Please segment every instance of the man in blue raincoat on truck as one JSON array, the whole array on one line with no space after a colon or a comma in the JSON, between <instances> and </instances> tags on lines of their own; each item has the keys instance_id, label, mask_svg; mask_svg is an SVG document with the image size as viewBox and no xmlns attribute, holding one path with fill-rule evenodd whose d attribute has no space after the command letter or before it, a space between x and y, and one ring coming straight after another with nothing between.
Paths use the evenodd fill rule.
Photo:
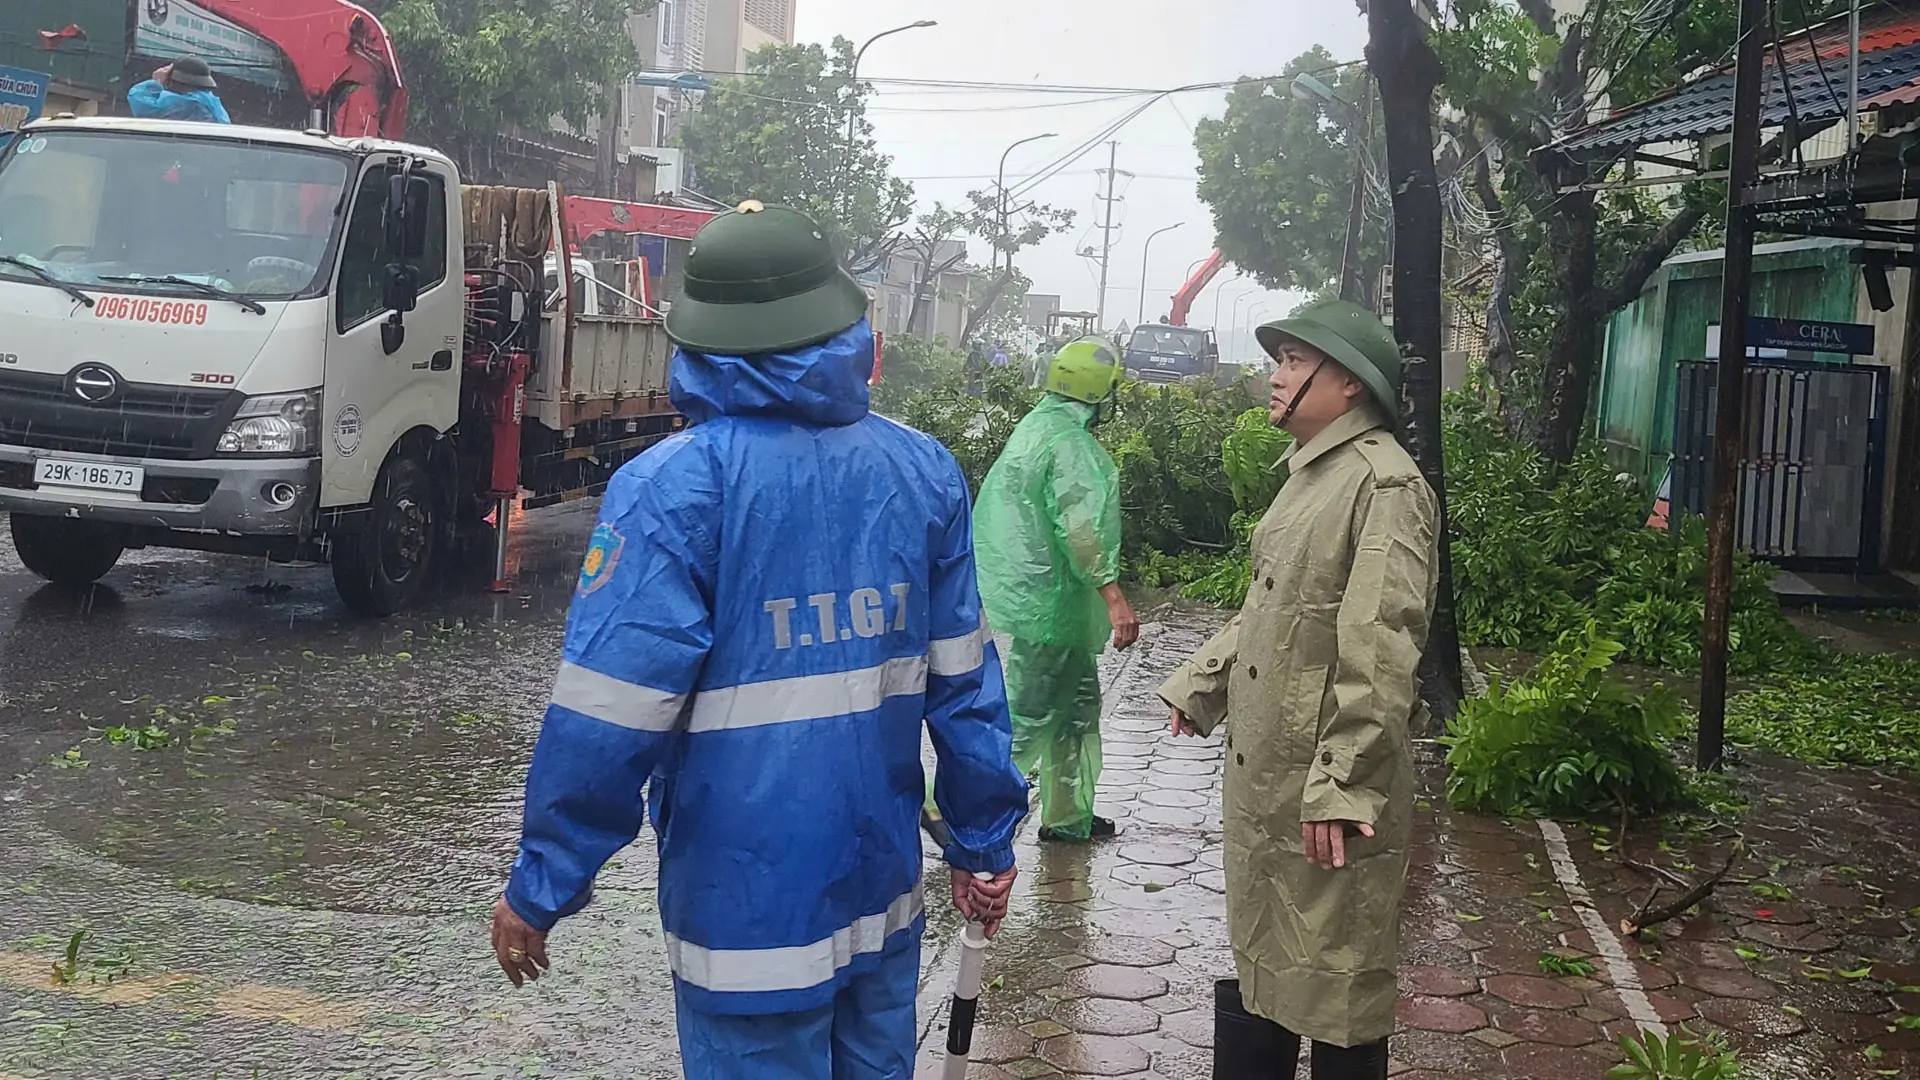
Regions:
<instances>
[{"instance_id":1,"label":"man in blue raincoat on truck","mask_svg":"<svg viewBox=\"0 0 1920 1080\"><path fill-rule=\"evenodd\" d=\"M1011 762L1011 731L999 661L980 610L968 493L961 467L936 440L868 412L874 346L863 289L841 268L820 229L802 213L752 202L708 224L695 239L666 329L677 344L669 390L691 426L621 469L609 486L570 614L562 664L532 761L520 852L493 924L495 955L516 985L547 968L546 932L587 905L597 871L636 836L646 810L658 838L660 911L675 988L684 1073L691 1080L779 1077L800 1080L911 1080L923 912L919 817L927 788L921 762L922 729L931 730L953 900L963 915L997 926L1014 879L1013 834L1028 809L1025 783Z\"/></svg>"}]
</instances>

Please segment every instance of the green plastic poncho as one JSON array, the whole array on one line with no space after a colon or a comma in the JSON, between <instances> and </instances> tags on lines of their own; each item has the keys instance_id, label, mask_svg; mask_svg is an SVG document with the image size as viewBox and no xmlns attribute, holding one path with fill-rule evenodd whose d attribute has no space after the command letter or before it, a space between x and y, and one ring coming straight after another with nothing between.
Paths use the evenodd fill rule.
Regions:
<instances>
[{"instance_id":1,"label":"green plastic poncho","mask_svg":"<svg viewBox=\"0 0 1920 1080\"><path fill-rule=\"evenodd\" d=\"M1102 752L1099 724L1101 706L1097 659L1113 629L1099 589L1118 580L1121 532L1117 468L1088 430L1097 407L1050 393L1018 426L983 485L975 507L976 561L984 605L992 628L1012 636L1006 669L1016 765L1029 774L1039 770L1043 825L1059 838L1085 840L1091 835Z\"/></svg>"},{"instance_id":2,"label":"green plastic poncho","mask_svg":"<svg viewBox=\"0 0 1920 1080\"><path fill-rule=\"evenodd\" d=\"M1117 468L1088 429L1097 407L1049 393L1019 424L982 485L974 511L976 560L982 597L992 628L1018 640L1069 647L1098 654L1105 648L1113 630L1099 589L1119 579L1121 530Z\"/></svg>"}]
</instances>

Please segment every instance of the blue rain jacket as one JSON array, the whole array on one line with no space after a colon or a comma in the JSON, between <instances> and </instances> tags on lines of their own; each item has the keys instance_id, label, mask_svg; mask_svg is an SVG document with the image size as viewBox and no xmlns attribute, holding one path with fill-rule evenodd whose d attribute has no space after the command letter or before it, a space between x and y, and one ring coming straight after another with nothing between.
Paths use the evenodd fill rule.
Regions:
<instances>
[{"instance_id":1,"label":"blue rain jacket","mask_svg":"<svg viewBox=\"0 0 1920 1080\"><path fill-rule=\"evenodd\" d=\"M150 79L137 84L129 90L128 101L131 114L137 118L165 119L230 124L230 118L218 96L211 90L201 89L183 93L171 91L157 81Z\"/></svg>"},{"instance_id":2,"label":"blue rain jacket","mask_svg":"<svg viewBox=\"0 0 1920 1080\"><path fill-rule=\"evenodd\" d=\"M659 901L667 949L682 999L701 1012L750 1016L823 1007L849 979L873 970L924 924L919 816L926 790L920 755L924 722L937 752L936 799L954 837L944 856L957 869L1000 873L1013 866L1012 837L1029 804L1024 780L1011 762L1011 732L1001 667L977 597L967 483L955 459L932 438L868 412L874 341L865 322L830 341L792 353L741 358L677 352L672 365L671 400L693 425L626 465L610 483L569 617L563 663L530 768L522 845L505 895L519 916L543 931L587 904L596 872L640 830L643 784L660 851Z\"/></svg>"}]
</instances>

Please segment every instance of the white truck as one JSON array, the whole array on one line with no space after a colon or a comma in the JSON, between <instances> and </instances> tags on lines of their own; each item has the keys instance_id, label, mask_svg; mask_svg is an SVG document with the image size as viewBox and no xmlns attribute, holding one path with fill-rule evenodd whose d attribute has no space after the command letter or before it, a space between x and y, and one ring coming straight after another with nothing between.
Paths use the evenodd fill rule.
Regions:
<instances>
[{"instance_id":1,"label":"white truck","mask_svg":"<svg viewBox=\"0 0 1920 1080\"><path fill-rule=\"evenodd\" d=\"M331 564L339 594L355 611L384 616L409 604L451 550L491 540L501 586L510 511L597 493L620 465L682 424L665 398L670 347L657 318L577 315L568 282L556 310L545 311L544 260L572 240L560 191L463 187L450 159L420 146L307 132L164 121L64 117L27 124L0 156L0 500L22 563L51 581L84 585L107 575L125 550L153 545Z\"/></svg>"}]
</instances>

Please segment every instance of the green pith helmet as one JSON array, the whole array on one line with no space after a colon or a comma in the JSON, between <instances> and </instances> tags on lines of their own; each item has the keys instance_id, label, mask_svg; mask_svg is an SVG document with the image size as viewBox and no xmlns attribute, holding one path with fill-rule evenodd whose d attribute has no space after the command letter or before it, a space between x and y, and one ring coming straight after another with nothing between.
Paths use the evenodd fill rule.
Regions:
<instances>
[{"instance_id":1,"label":"green pith helmet","mask_svg":"<svg viewBox=\"0 0 1920 1080\"><path fill-rule=\"evenodd\" d=\"M1400 426L1400 397L1403 378L1403 366L1398 342L1377 316L1354 302L1336 299L1315 301L1301 307L1288 318L1261 325L1255 329L1256 339L1269 356L1277 357L1280 346L1290 339L1309 345L1342 366L1365 385L1395 430Z\"/></svg>"},{"instance_id":2,"label":"green pith helmet","mask_svg":"<svg viewBox=\"0 0 1920 1080\"><path fill-rule=\"evenodd\" d=\"M217 84L210 67L205 61L197 57L187 56L176 60L171 66L170 81L186 86L203 89L217 89Z\"/></svg>"},{"instance_id":3,"label":"green pith helmet","mask_svg":"<svg viewBox=\"0 0 1920 1080\"><path fill-rule=\"evenodd\" d=\"M1054 355L1049 364L1045 384L1047 390L1071 399L1098 405L1111 397L1121 378L1118 349L1110 342L1098 336L1088 336L1073 341L1064 346Z\"/></svg>"},{"instance_id":4,"label":"green pith helmet","mask_svg":"<svg viewBox=\"0 0 1920 1080\"><path fill-rule=\"evenodd\" d=\"M737 356L784 352L823 342L859 323L866 316L870 302L864 289L841 267L825 235L811 218L797 210L747 201L735 211L712 220L696 234L685 266L683 295L672 304L665 323L669 336L683 348L712 355Z\"/></svg>"}]
</instances>

